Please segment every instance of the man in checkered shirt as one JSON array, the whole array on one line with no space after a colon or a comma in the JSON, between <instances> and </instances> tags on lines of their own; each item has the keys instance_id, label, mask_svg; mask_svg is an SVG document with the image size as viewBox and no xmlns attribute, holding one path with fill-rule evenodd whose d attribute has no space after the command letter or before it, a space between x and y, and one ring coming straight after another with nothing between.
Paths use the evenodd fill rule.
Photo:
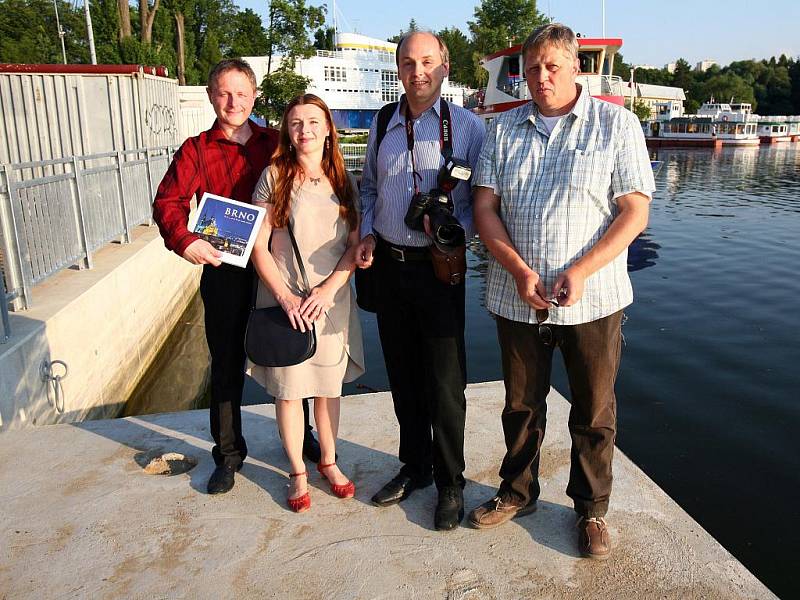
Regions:
<instances>
[{"instance_id":1,"label":"man in checkered shirt","mask_svg":"<svg viewBox=\"0 0 800 600\"><path fill-rule=\"evenodd\" d=\"M469 519L476 528L490 528L535 510L539 492L538 471L554 347L559 346L566 365L572 398L569 426L572 442L570 478L567 490L578 516L579 546L583 556L606 559L611 547L605 519L612 485L612 459L616 429L616 403L614 385L620 357L623 308L632 302L632 290L626 267L627 247L646 226L654 181L642 131L634 114L619 106L593 98L575 81L579 70L577 38L570 28L553 22L532 32L523 47L524 71L532 101L496 118L486 137L474 178L474 218L479 234L492 255L487 276L487 307L496 317L506 394L502 419L507 449L500 471L502 483L495 497L473 510Z\"/></svg>"}]
</instances>

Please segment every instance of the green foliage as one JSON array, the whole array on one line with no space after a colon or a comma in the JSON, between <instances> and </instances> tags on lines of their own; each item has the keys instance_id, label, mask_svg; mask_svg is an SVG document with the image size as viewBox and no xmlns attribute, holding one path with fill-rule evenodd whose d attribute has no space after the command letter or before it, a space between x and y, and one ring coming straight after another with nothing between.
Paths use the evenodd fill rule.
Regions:
<instances>
[{"instance_id":1,"label":"green foliage","mask_svg":"<svg viewBox=\"0 0 800 600\"><path fill-rule=\"evenodd\" d=\"M9 63L62 63L63 61L53 2L48 0L0 0L0 62ZM62 0L57 0L59 20L63 30L67 61L71 63L84 63L89 61L89 53L82 7L78 10Z\"/></svg>"},{"instance_id":2,"label":"green foliage","mask_svg":"<svg viewBox=\"0 0 800 600\"><path fill-rule=\"evenodd\" d=\"M227 55L231 57L254 56L265 56L269 49L269 40L266 32L262 26L261 17L251 9L245 9L244 11L236 13L233 18L233 29L230 47Z\"/></svg>"},{"instance_id":3,"label":"green foliage","mask_svg":"<svg viewBox=\"0 0 800 600\"><path fill-rule=\"evenodd\" d=\"M257 100L254 112L266 118L268 122L276 123L280 120L286 107L291 100L298 95L304 94L311 80L298 74L286 64L282 64L278 69L265 76L260 87L261 95Z\"/></svg>"},{"instance_id":4,"label":"green foliage","mask_svg":"<svg viewBox=\"0 0 800 600\"><path fill-rule=\"evenodd\" d=\"M475 50L482 56L516 44L522 43L535 28L548 23L547 17L536 10L536 0L482 0L481 4L475 7L474 14L475 20L467 23L472 34Z\"/></svg>"},{"instance_id":5,"label":"green foliage","mask_svg":"<svg viewBox=\"0 0 800 600\"><path fill-rule=\"evenodd\" d=\"M294 69L297 59L309 57L314 54L314 48L309 39L309 32L318 29L325 23L325 7L306 6L305 0L271 0L269 9L268 40L268 55L272 56L277 54L282 56L281 68L287 70Z\"/></svg>"},{"instance_id":6,"label":"green foliage","mask_svg":"<svg viewBox=\"0 0 800 600\"><path fill-rule=\"evenodd\" d=\"M404 34L408 32L412 32L419 31L419 27L415 19L411 18L409 22L408 28L404 30L402 28L397 35L390 37L387 41L394 43L398 43Z\"/></svg>"},{"instance_id":7,"label":"green foliage","mask_svg":"<svg viewBox=\"0 0 800 600\"><path fill-rule=\"evenodd\" d=\"M314 41L313 45L315 49L331 51L335 49L335 31L333 27L318 28L314 33Z\"/></svg>"},{"instance_id":8,"label":"green foliage","mask_svg":"<svg viewBox=\"0 0 800 600\"><path fill-rule=\"evenodd\" d=\"M472 87L476 87L475 72L472 63L473 47L470 41L463 32L456 28L452 27L443 30L438 33L448 48L450 55L450 69L449 80Z\"/></svg>"},{"instance_id":9,"label":"green foliage","mask_svg":"<svg viewBox=\"0 0 800 600\"><path fill-rule=\"evenodd\" d=\"M635 114L640 121L645 121L651 118L651 111L650 107L640 100L635 98L632 112ZM630 110L630 102L627 102L627 106Z\"/></svg>"}]
</instances>

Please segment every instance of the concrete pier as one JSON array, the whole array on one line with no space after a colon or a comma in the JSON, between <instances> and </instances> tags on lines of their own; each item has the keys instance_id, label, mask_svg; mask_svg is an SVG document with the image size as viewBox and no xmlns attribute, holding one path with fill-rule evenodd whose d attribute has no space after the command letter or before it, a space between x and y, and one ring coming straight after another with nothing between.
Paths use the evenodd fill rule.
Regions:
<instances>
[{"instance_id":1,"label":"concrete pier","mask_svg":"<svg viewBox=\"0 0 800 600\"><path fill-rule=\"evenodd\" d=\"M207 410L7 431L0 435L0 598L318 598L443 599L596 598L611 599L688 598L763 599L775 596L618 450L614 459L615 484L609 523L613 536L613 556L604 563L578 557L574 514L565 492L569 469L568 403L554 391L550 395L547 435L541 461L542 494L537 512L487 532L464 527L445 533L433 530L434 487L423 489L398 506L380 509L370 505L369 498L397 469L397 428L389 396L385 392L344 398L338 449L340 467L357 483L356 498L339 501L311 467L312 509L298 516L285 508L287 462L281 448L272 404L245 408L243 418L250 454L230 494L208 497L204 488L212 468ZM495 382L468 387L466 498L468 509L492 497L498 483L497 471L504 449L499 415L503 402L502 384ZM193 470L177 476L146 475L140 457L168 451L184 453L200 460Z\"/></svg>"},{"instance_id":2,"label":"concrete pier","mask_svg":"<svg viewBox=\"0 0 800 600\"><path fill-rule=\"evenodd\" d=\"M110 244L94 254L94 268L86 270L64 269L33 288L33 306L28 310L10 314L12 336L7 344L0 345L0 431L35 425L73 422L93 418L117 416L198 288L201 270L165 249L156 227L141 226L134 229L134 236L131 244ZM58 386L42 379L41 365L63 360L67 373ZM52 375L64 375L65 367L58 365L52 368Z\"/></svg>"}]
</instances>

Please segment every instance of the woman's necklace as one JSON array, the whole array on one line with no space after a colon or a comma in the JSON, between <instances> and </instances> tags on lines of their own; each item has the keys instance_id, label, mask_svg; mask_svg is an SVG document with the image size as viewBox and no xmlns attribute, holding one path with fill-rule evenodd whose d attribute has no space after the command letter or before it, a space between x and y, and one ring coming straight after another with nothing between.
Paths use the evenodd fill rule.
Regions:
<instances>
[{"instance_id":1,"label":"woman's necklace","mask_svg":"<svg viewBox=\"0 0 800 600\"><path fill-rule=\"evenodd\" d=\"M313 177L308 173L304 171L304 173L307 178L314 186L318 186L320 184L323 174L324 173L320 173L318 177Z\"/></svg>"}]
</instances>

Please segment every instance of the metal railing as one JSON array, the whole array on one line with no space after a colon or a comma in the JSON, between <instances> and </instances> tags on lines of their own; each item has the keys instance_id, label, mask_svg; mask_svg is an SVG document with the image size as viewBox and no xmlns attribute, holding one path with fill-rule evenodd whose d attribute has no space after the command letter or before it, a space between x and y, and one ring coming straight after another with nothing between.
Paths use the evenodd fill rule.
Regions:
<instances>
[{"instance_id":1,"label":"metal railing","mask_svg":"<svg viewBox=\"0 0 800 600\"><path fill-rule=\"evenodd\" d=\"M6 318L9 303L13 311L31 306L31 290L34 285L72 265L91 269L93 252L115 239L130 243L133 227L151 220L153 199L159 182L167 170L175 149L172 145L24 163L0 165L0 264L5 285L3 307L4 335L10 335Z\"/></svg>"},{"instance_id":2,"label":"metal railing","mask_svg":"<svg viewBox=\"0 0 800 600\"><path fill-rule=\"evenodd\" d=\"M359 172L363 171L367 146L367 144L340 144L340 148L344 159L346 169L352 171Z\"/></svg>"},{"instance_id":3,"label":"metal railing","mask_svg":"<svg viewBox=\"0 0 800 600\"><path fill-rule=\"evenodd\" d=\"M158 185L168 167L175 149L172 145L35 162L0 165L0 316L3 326L0 343L5 343L11 335L8 310L24 310L32 304L31 291L34 285L70 266L77 265L81 268L91 268L93 253L113 240L120 239L124 243L130 242L132 227L151 221L153 199ZM367 144L341 144L347 170L359 172L363 170Z\"/></svg>"}]
</instances>

